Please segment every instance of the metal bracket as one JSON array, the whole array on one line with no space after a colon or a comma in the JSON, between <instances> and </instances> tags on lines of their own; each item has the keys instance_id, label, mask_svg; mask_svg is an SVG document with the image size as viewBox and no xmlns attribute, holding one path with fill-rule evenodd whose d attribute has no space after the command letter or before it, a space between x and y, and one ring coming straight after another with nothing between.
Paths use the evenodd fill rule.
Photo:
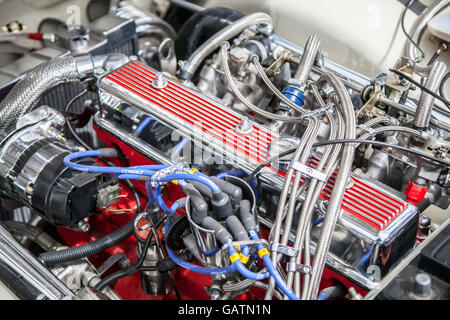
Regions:
<instances>
[{"instance_id":1,"label":"metal bracket","mask_svg":"<svg viewBox=\"0 0 450 320\"><path fill-rule=\"evenodd\" d=\"M270 246L270 251L273 252L277 252L289 257L296 257L298 254L298 250L295 249L295 248L280 244L281 243L272 243Z\"/></svg>"},{"instance_id":2,"label":"metal bracket","mask_svg":"<svg viewBox=\"0 0 450 320\"><path fill-rule=\"evenodd\" d=\"M334 106L334 103L330 102L325 105L325 106L314 110L303 114L300 117L300 118L305 119L306 117L315 116L322 116L324 112L328 110Z\"/></svg>"},{"instance_id":3,"label":"metal bracket","mask_svg":"<svg viewBox=\"0 0 450 320\"><path fill-rule=\"evenodd\" d=\"M151 227L151 223L148 223L140 227L138 225L139 221L145 217L148 216L148 212L144 211L136 216L134 220L134 228L138 230L139 231L143 231Z\"/></svg>"},{"instance_id":4,"label":"metal bracket","mask_svg":"<svg viewBox=\"0 0 450 320\"><path fill-rule=\"evenodd\" d=\"M364 124L361 124L357 126L359 128L369 133L371 137L374 137L376 134L376 130L373 128Z\"/></svg>"},{"instance_id":5,"label":"metal bracket","mask_svg":"<svg viewBox=\"0 0 450 320\"><path fill-rule=\"evenodd\" d=\"M303 274L310 274L311 270L311 267L306 265L293 263L287 263L286 266L286 271L289 272L299 272Z\"/></svg>"},{"instance_id":6,"label":"metal bracket","mask_svg":"<svg viewBox=\"0 0 450 320\"><path fill-rule=\"evenodd\" d=\"M323 182L327 182L327 176L325 173L318 170L312 168L304 164L297 161L298 162L295 162L291 163L291 167L309 178L316 179Z\"/></svg>"},{"instance_id":7,"label":"metal bracket","mask_svg":"<svg viewBox=\"0 0 450 320\"><path fill-rule=\"evenodd\" d=\"M258 239L260 240L254 240L238 241L234 241L224 245L223 246L221 249L222 250L226 250L228 247L233 246L254 246L261 243L266 247L268 247L268 243L267 240L263 239Z\"/></svg>"}]
</instances>

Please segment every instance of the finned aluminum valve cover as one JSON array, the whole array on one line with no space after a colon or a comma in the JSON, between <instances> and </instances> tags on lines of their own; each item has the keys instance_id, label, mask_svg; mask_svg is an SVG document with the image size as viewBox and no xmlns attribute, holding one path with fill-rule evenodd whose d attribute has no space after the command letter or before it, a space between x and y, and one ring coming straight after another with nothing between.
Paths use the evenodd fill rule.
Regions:
<instances>
[{"instance_id":1,"label":"finned aluminum valve cover","mask_svg":"<svg viewBox=\"0 0 450 320\"><path fill-rule=\"evenodd\" d=\"M269 144L279 138L278 134L264 126L254 122L193 89L158 73L151 68L137 61L133 61L99 79L100 96L104 104L128 104L153 117L159 121L177 130L183 135L189 137L197 144L248 172L252 170L267 159ZM327 260L327 264L369 289L377 285L366 273L358 259L362 255L370 256L370 263L382 269L389 268L407 247L403 241L395 241L401 234L403 239L408 232L407 243L415 240L415 233L406 231L412 228L417 217L417 209L402 199L395 190L388 190L376 182L357 176L352 176L341 205L342 210L335 232L338 239L334 237ZM262 172L261 177L267 182L280 188L284 182L285 173L268 165ZM328 181L321 194L322 199L329 200L334 182L336 171ZM314 168L319 160L314 156L309 159L309 166ZM388 247L391 254L381 260L380 255L386 254ZM360 239L357 244L354 239Z\"/></svg>"}]
</instances>

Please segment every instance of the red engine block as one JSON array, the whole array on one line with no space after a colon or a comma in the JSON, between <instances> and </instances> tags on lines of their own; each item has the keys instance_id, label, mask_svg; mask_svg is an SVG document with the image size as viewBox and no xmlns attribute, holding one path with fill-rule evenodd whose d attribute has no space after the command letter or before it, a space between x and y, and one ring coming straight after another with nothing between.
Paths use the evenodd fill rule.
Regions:
<instances>
[{"instance_id":1,"label":"red engine block","mask_svg":"<svg viewBox=\"0 0 450 320\"><path fill-rule=\"evenodd\" d=\"M87 232L78 232L65 228L58 228L58 232L66 244L70 246L75 246L92 241L109 233L126 224L135 215L136 203L131 192L125 185L121 184L122 190L122 199L108 208L100 211L90 217L89 222L92 228ZM172 271L177 289L182 300L204 300L209 298L204 288L211 284L212 280L210 276L196 273L180 268ZM122 278L115 283L113 288L124 300L148 300L177 299L173 287L165 296L152 296L143 291L140 280L140 272L132 275ZM119 148L129 161L118 159L112 160L117 166L133 166L149 164L155 164L150 160L118 139L99 129L95 128L100 139L109 147ZM136 240L133 236L106 251L88 258L97 268L110 256L116 253L124 254L133 265L137 259L136 249L137 245ZM364 295L368 292L343 277L329 269L325 268L321 284L321 288L329 287L338 281L347 287L354 287L358 293ZM168 184L168 190L164 194L164 199L169 206L184 195L179 187L173 184ZM264 298L264 290L254 287L248 293L237 296L237 300L258 299ZM138 181L132 181L136 189L142 196L146 194L144 182ZM145 197L141 196L141 202L144 209L147 202ZM263 229L263 236L268 236L268 231Z\"/></svg>"}]
</instances>

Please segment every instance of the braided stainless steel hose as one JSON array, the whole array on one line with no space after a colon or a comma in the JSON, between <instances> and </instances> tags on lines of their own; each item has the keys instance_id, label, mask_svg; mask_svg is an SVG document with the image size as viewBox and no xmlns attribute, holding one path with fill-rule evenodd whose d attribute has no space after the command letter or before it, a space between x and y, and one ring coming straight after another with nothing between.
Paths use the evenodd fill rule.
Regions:
<instances>
[{"instance_id":1,"label":"braided stainless steel hose","mask_svg":"<svg viewBox=\"0 0 450 320\"><path fill-rule=\"evenodd\" d=\"M273 234L273 240L278 242L280 235L281 231L281 227L284 209L291 184L291 181L294 174L294 169L290 168L287 173L285 181L280 197L276 216L273 228L275 230ZM291 161L297 161L305 150L305 146L307 145L307 141L310 140L312 134L317 131L317 129L320 124L316 117L312 117L304 135L294 154ZM269 285L265 295L265 299L268 300L272 298L273 290L275 286L275 282L272 276L269 280ZM272 262L276 265L278 258L277 252L273 252L272 257ZM290 192L291 196L292 197L296 195L296 192ZM285 230L286 233L290 231ZM306 152L309 154L309 151Z\"/></svg>"},{"instance_id":2,"label":"braided stainless steel hose","mask_svg":"<svg viewBox=\"0 0 450 320\"><path fill-rule=\"evenodd\" d=\"M302 255L302 245L306 237L307 227L310 223L314 207L314 204L326 182L314 180L312 182L302 208L300 215L300 220L297 226L296 235L294 242L293 247L298 250L297 258L291 258L289 262L300 264ZM322 157L318 165L317 169L322 170L327 163L327 165L324 172L328 178L338 165L338 158L341 146L337 145L329 156ZM339 139L343 137L344 133L344 129L343 120L341 114L337 111L337 127L338 131L336 134ZM295 290L296 294L300 295L300 275L295 272ZM294 279L294 273L290 272L288 274L287 282L288 286L291 286ZM305 277L305 282L310 280ZM307 244L305 242L305 250Z\"/></svg>"},{"instance_id":3,"label":"braided stainless steel hose","mask_svg":"<svg viewBox=\"0 0 450 320\"><path fill-rule=\"evenodd\" d=\"M305 46L304 52L302 56L294 77L299 83L303 83L307 81L311 70L316 58L319 51L321 40L320 42L320 38L315 35L311 35L308 39Z\"/></svg>"},{"instance_id":4,"label":"braided stainless steel hose","mask_svg":"<svg viewBox=\"0 0 450 320\"><path fill-rule=\"evenodd\" d=\"M422 91L416 111L414 120L414 124L417 128L426 129L430 123L431 115L435 98L431 95L426 92ZM425 83L425 87L435 93L438 89L446 70L446 64L440 61L438 61L433 64L429 74Z\"/></svg>"},{"instance_id":5,"label":"braided stainless steel hose","mask_svg":"<svg viewBox=\"0 0 450 320\"><path fill-rule=\"evenodd\" d=\"M60 59L56 59L50 62L41 65L31 71L17 84L14 87L0 104L0 131L2 131L31 109L42 94L48 89L64 83L78 81L80 79L75 58L70 57Z\"/></svg>"},{"instance_id":6,"label":"braided stainless steel hose","mask_svg":"<svg viewBox=\"0 0 450 320\"><path fill-rule=\"evenodd\" d=\"M225 75L229 85L233 92L240 102L244 104L247 108L261 116L268 119L284 121L290 123L299 123L304 122L304 118L300 117L291 117L278 115L264 110L254 105L244 97L235 84L229 68L228 61L228 50L230 46L228 42L224 42L221 47L222 63Z\"/></svg>"},{"instance_id":7,"label":"braided stainless steel hose","mask_svg":"<svg viewBox=\"0 0 450 320\"><path fill-rule=\"evenodd\" d=\"M93 57L89 56L71 57L59 58L40 65L26 74L26 75L7 95L0 104L0 132L4 131L7 127L16 122L19 117L23 115L32 108L42 95L48 90L64 83L72 82L76 82L85 77L92 75L95 69L100 68L107 70L115 69L129 60L125 55L117 53Z\"/></svg>"},{"instance_id":8,"label":"braided stainless steel hose","mask_svg":"<svg viewBox=\"0 0 450 320\"><path fill-rule=\"evenodd\" d=\"M331 195L323 226L316 250L311 273L311 282L306 297L314 300L317 295L322 275L334 228L340 211L340 207L349 175L350 175L354 156L355 148L354 144L346 144L342 149L340 166ZM345 124L345 133L344 137L347 139L354 139L356 136L356 121L352 102L348 93L342 82L333 74L329 73L325 73L321 76L330 83L334 88L339 99Z\"/></svg>"},{"instance_id":9,"label":"braided stainless steel hose","mask_svg":"<svg viewBox=\"0 0 450 320\"><path fill-rule=\"evenodd\" d=\"M255 56L252 57L252 61L255 66L258 73L263 81L272 92L282 101L287 104L287 105L301 114L305 114L305 110L301 107L289 99L279 91L267 76L260 62L259 61L259 57L255 55Z\"/></svg>"}]
</instances>

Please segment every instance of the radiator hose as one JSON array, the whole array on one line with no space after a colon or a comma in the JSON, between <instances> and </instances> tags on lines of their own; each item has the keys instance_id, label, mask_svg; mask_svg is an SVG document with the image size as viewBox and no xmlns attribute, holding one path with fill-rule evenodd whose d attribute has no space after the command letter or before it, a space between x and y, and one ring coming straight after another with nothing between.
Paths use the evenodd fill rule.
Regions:
<instances>
[{"instance_id":1,"label":"radiator hose","mask_svg":"<svg viewBox=\"0 0 450 320\"><path fill-rule=\"evenodd\" d=\"M124 54L114 53L115 54L102 55L93 57L87 56L74 57L70 56L53 60L38 66L26 74L24 78L17 83L0 104L0 132L2 132L32 108L42 95L47 91L59 85L70 82L76 82L93 75L95 70L99 68L110 70L116 68L129 60Z\"/></svg>"},{"instance_id":2,"label":"radiator hose","mask_svg":"<svg viewBox=\"0 0 450 320\"><path fill-rule=\"evenodd\" d=\"M56 250L54 249L63 245L54 239L41 229L35 226L28 224L15 221L7 220L2 222L10 232L18 234L24 236L37 244L42 248L47 251L52 250Z\"/></svg>"},{"instance_id":3,"label":"radiator hose","mask_svg":"<svg viewBox=\"0 0 450 320\"><path fill-rule=\"evenodd\" d=\"M131 236L134 228L134 221L133 219L119 229L109 234L94 241L78 246L55 251L45 252L39 255L39 259L45 266L51 266L87 257L98 253L111 247Z\"/></svg>"}]
</instances>

